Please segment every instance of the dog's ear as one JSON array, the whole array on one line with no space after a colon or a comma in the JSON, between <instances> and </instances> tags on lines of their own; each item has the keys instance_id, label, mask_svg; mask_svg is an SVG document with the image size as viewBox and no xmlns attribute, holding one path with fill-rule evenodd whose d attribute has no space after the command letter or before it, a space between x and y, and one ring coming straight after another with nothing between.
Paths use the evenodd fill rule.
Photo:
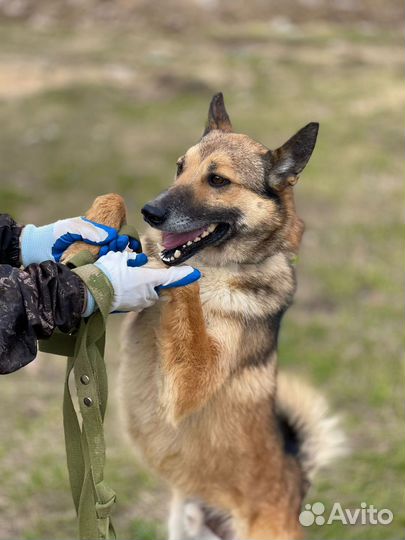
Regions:
<instances>
[{"instance_id":1,"label":"dog's ear","mask_svg":"<svg viewBox=\"0 0 405 540\"><path fill-rule=\"evenodd\" d=\"M221 92L215 95L214 95L211 101L208 114L208 118L206 126L203 135L204 136L212 130L220 130L226 132L232 132L232 125L226 110L224 102L223 94Z\"/></svg>"},{"instance_id":2,"label":"dog's ear","mask_svg":"<svg viewBox=\"0 0 405 540\"><path fill-rule=\"evenodd\" d=\"M266 181L269 188L277 191L281 191L289 185L293 185L297 182L299 174L303 171L309 160L315 146L319 127L319 123L311 122L300 130L284 144L279 148L273 151L269 150L265 156L266 170Z\"/></svg>"}]
</instances>

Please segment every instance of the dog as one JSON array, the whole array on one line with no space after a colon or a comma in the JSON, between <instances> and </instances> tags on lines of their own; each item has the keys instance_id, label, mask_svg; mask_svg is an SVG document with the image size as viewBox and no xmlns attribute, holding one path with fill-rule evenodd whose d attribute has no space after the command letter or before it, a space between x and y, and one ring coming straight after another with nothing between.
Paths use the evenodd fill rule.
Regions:
<instances>
[{"instance_id":1,"label":"dog","mask_svg":"<svg viewBox=\"0 0 405 540\"><path fill-rule=\"evenodd\" d=\"M120 395L124 421L131 440L151 469L169 484L173 494L169 522L169 540L190 538L289 539L302 537L298 518L303 499L316 472L340 453L343 437L336 418L330 417L325 400L304 383L277 372L277 343L281 320L292 301L296 286L294 262L301 240L304 226L295 209L293 187L310 158L316 143L318 123L308 124L276 150L270 150L246 135L234 133L221 93L211 100L206 128L200 141L179 158L175 180L171 187L143 207L142 212L148 227L143 240L144 249L153 265L169 267L188 261L203 273L197 284L165 291L162 301L138 314L128 314L124 330L124 353L119 376Z\"/></svg>"}]
</instances>

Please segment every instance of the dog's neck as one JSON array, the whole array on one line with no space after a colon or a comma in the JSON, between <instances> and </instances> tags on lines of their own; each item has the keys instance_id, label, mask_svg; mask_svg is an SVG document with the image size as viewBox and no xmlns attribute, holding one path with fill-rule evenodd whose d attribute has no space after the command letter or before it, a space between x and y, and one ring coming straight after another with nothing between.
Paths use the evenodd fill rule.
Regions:
<instances>
[{"instance_id":1,"label":"dog's neck","mask_svg":"<svg viewBox=\"0 0 405 540\"><path fill-rule=\"evenodd\" d=\"M190 260L189 264L198 268L202 274L199 284L200 298L206 323L214 332L224 324L248 333L249 338L237 345L245 350L239 350L233 373L236 377L242 368L253 366L262 369L273 369L277 363L277 347L280 322L284 313L291 303L295 290L295 271L290 254L281 251L254 263L244 263L228 262L219 266L207 263L196 257ZM149 257L151 266L165 267L159 256L159 250L156 240L148 235L142 239L144 249ZM264 344L264 348L255 346L255 342Z\"/></svg>"},{"instance_id":2,"label":"dog's neck","mask_svg":"<svg viewBox=\"0 0 405 540\"><path fill-rule=\"evenodd\" d=\"M226 316L236 316L248 319L266 318L276 316L280 311L284 312L291 303L295 289L295 271L288 258L282 253L278 253L257 264L230 264L219 267L215 267L202 265L198 267L202 273L202 278L200 282L201 298L207 309L212 309L217 312L221 312Z\"/></svg>"},{"instance_id":3,"label":"dog's neck","mask_svg":"<svg viewBox=\"0 0 405 540\"><path fill-rule=\"evenodd\" d=\"M276 253L265 255L263 258L256 261L246 261L240 262L230 261L226 261L222 263L214 262L216 263L211 263L199 258L198 255L187 264L198 267L201 270L205 270L214 272L219 269L225 269L233 273L245 273L261 271L265 271L273 264L279 264L280 258L282 258L292 267L294 267L297 259L296 255L285 253L281 251L277 251Z\"/></svg>"},{"instance_id":4,"label":"dog's neck","mask_svg":"<svg viewBox=\"0 0 405 540\"><path fill-rule=\"evenodd\" d=\"M229 316L241 317L247 319L267 318L277 316L286 310L291 303L295 290L295 271L290 253L280 251L257 262L236 262L228 261L218 264L215 260L202 255L194 257L187 262L201 271L202 277L200 281L201 299L206 310L210 310ZM149 258L151 266L165 267L159 256L158 240L149 232L142 240L144 249Z\"/></svg>"}]
</instances>

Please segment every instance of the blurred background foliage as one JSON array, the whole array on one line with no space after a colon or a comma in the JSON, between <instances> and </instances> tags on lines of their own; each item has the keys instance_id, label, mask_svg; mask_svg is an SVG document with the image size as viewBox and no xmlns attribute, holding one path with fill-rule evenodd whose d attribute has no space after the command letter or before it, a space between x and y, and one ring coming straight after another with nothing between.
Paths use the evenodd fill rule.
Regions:
<instances>
[{"instance_id":1,"label":"blurred background foliage","mask_svg":"<svg viewBox=\"0 0 405 540\"><path fill-rule=\"evenodd\" d=\"M103 0L0 0L0 208L22 222L46 223L55 219L83 213L96 195L115 190L127 198L130 221L141 227L139 207L171 182L177 157L201 136L211 94L222 89L236 130L245 132L274 148L307 122L317 120L321 125L318 146L296 189L298 209L307 226L298 267L299 286L296 301L283 322L280 347L280 368L300 373L326 394L334 409L343 415L352 454L321 475L309 493L308 502L323 501L328 509L335 500L348 508L358 508L361 502L391 509L396 517L390 526L314 526L307 535L312 538L388 539L403 537L404 435L402 349L402 244L401 212L403 189L403 4L398 0L250 0L171 0L167 1ZM29 368L0 380L0 539L74 538L75 525L65 466L61 413L64 359L42 356ZM136 461L119 427L115 387L121 319L110 320L108 355L111 395L107 424L108 461L107 478L120 497L114 518L119 538L146 540L165 537L167 490Z\"/></svg>"}]
</instances>

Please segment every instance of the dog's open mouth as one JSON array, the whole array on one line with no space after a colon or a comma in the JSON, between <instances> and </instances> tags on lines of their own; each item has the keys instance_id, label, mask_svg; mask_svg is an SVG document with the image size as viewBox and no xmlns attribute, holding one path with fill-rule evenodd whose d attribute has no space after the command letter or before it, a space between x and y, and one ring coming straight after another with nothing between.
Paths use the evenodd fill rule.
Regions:
<instances>
[{"instance_id":1,"label":"dog's open mouth","mask_svg":"<svg viewBox=\"0 0 405 540\"><path fill-rule=\"evenodd\" d=\"M230 229L230 225L226 223L214 223L205 227L182 233L176 233L163 231L162 236L163 248L160 253L161 260L167 265L171 266L179 264L185 261L207 246L215 244L224 238Z\"/></svg>"}]
</instances>

